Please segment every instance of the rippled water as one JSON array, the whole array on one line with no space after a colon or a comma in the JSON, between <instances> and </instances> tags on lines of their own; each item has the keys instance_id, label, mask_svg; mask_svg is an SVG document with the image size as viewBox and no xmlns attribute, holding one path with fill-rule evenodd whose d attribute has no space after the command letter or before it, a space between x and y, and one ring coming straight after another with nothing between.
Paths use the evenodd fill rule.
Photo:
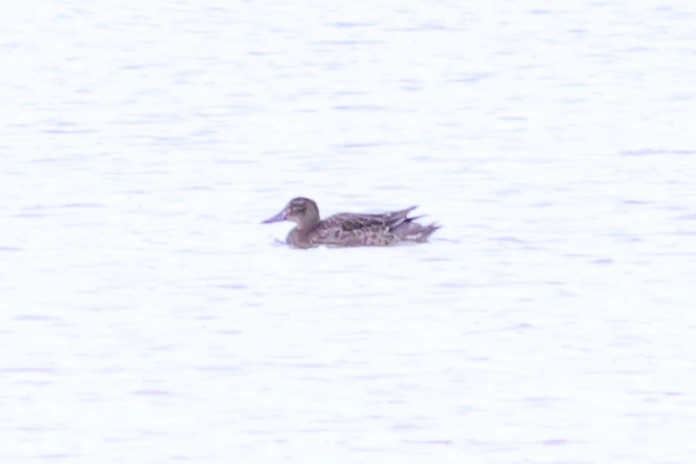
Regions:
<instances>
[{"instance_id":1,"label":"rippled water","mask_svg":"<svg viewBox=\"0 0 696 464\"><path fill-rule=\"evenodd\" d=\"M0 19L0 186L0 382L0 462L391 463L682 463L696 460L696 312L696 130L696 7L690 2L443 2L376 3L198 1L51 2L39 0L7 7ZM418 212L443 225L428 245L392 248L291 250L280 244L290 225L259 225L298 194L316 199L323 213L391 210L419 204Z\"/></svg>"}]
</instances>

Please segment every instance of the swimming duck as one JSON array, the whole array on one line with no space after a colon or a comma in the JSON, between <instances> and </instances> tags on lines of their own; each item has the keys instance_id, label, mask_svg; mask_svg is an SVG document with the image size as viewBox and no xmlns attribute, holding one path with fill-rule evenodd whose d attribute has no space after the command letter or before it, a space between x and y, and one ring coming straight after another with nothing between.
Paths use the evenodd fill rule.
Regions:
<instances>
[{"instance_id":1,"label":"swimming duck","mask_svg":"<svg viewBox=\"0 0 696 464\"><path fill-rule=\"evenodd\" d=\"M416 206L399 211L376 214L339 213L321 221L317 204L311 199L299 197L291 200L281 212L261 223L271 223L287 220L295 222L297 226L287 235L286 244L296 248L309 248L323 245L339 247L366 246L388 246L406 242L426 242L429 236L440 227L434 224L424 226L413 222L417 217L407 217Z\"/></svg>"}]
</instances>

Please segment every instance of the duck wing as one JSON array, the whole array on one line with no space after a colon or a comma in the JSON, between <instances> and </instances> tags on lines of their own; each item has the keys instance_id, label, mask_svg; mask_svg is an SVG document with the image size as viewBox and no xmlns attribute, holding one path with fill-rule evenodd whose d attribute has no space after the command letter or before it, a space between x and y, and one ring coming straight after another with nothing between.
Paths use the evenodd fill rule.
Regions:
<instances>
[{"instance_id":1,"label":"duck wing","mask_svg":"<svg viewBox=\"0 0 696 464\"><path fill-rule=\"evenodd\" d=\"M337 229L347 232L366 230L384 229L391 230L397 227L401 224L412 219L407 217L410 212L417 207L413 206L406 209L393 212L374 214L341 213L331 216L325 220L323 225L328 228Z\"/></svg>"}]
</instances>

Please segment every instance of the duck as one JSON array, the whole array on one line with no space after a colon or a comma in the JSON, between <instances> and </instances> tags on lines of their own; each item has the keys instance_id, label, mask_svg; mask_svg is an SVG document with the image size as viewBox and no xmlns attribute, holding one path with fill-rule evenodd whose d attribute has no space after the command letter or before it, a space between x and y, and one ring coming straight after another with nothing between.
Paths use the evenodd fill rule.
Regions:
<instances>
[{"instance_id":1,"label":"duck","mask_svg":"<svg viewBox=\"0 0 696 464\"><path fill-rule=\"evenodd\" d=\"M413 221L423 216L411 217L407 216L417 207L413 206L402 210L377 214L347 213L339 213L322 220L316 202L306 197L298 197L291 200L281 212L263 221L266 224L282 221L292 221L297 225L287 234L286 243L293 248L306 249L324 245L330 247L387 246L397 245L403 243L426 243L430 235L441 227L435 224L422 225Z\"/></svg>"}]
</instances>

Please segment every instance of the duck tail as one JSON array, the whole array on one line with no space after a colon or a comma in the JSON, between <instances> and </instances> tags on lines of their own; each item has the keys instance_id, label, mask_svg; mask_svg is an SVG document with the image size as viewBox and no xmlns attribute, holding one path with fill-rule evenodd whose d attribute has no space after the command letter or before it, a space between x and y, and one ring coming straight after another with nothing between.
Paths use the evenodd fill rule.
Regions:
<instances>
[{"instance_id":1,"label":"duck tail","mask_svg":"<svg viewBox=\"0 0 696 464\"><path fill-rule=\"evenodd\" d=\"M433 223L425 226L420 226L420 230L417 238L416 239L417 242L426 242L431 234L437 230L441 228L441 226L436 224L437 223Z\"/></svg>"},{"instance_id":2,"label":"duck tail","mask_svg":"<svg viewBox=\"0 0 696 464\"><path fill-rule=\"evenodd\" d=\"M403 240L417 242L426 242L431 234L441 227L435 223L424 226L416 223L411 220L408 220L403 222L394 229L394 232Z\"/></svg>"}]
</instances>

